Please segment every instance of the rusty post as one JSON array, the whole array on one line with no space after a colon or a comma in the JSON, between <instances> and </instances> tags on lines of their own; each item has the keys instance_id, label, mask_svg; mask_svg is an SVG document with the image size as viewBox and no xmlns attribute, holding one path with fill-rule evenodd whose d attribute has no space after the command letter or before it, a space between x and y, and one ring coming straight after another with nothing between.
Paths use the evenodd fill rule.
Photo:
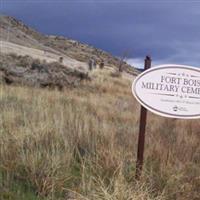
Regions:
<instances>
[{"instance_id":1,"label":"rusty post","mask_svg":"<svg viewBox=\"0 0 200 200\"><path fill-rule=\"evenodd\" d=\"M142 106L141 105L140 122L139 128L138 145L137 155L136 170L136 180L139 180L142 172L143 162L144 153L145 135L146 124L147 114L147 109ZM146 70L150 68L151 66L151 58L150 56L146 56L145 61L144 70Z\"/></svg>"}]
</instances>

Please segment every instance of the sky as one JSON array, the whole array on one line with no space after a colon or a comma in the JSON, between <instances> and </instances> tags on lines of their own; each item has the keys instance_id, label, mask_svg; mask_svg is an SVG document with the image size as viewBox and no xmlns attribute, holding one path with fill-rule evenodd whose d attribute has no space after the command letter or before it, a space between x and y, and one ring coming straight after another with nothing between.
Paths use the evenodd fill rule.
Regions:
<instances>
[{"instance_id":1,"label":"sky","mask_svg":"<svg viewBox=\"0 0 200 200\"><path fill-rule=\"evenodd\" d=\"M167 64L171 63L176 64L185 64L200 67L200 0L196 1L192 0L112 0L0 0L0 13L13 16L21 20L26 24L45 34L56 35L60 35L86 43L109 52L116 56L121 56L127 51L127 61L136 67L142 68L144 57L149 54L152 58L152 65Z\"/></svg>"}]
</instances>

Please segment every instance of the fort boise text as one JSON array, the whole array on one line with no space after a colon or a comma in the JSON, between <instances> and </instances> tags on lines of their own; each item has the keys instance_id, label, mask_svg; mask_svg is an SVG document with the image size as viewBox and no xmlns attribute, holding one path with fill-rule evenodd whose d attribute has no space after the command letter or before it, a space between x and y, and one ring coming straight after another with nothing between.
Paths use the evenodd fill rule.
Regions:
<instances>
[{"instance_id":1,"label":"fort boise text","mask_svg":"<svg viewBox=\"0 0 200 200\"><path fill-rule=\"evenodd\" d=\"M195 78L187 77L183 77L165 76L164 75L160 77L160 82L141 82L141 88L144 89L161 91L168 92L176 93L189 94L196 95L200 96L200 80Z\"/></svg>"}]
</instances>

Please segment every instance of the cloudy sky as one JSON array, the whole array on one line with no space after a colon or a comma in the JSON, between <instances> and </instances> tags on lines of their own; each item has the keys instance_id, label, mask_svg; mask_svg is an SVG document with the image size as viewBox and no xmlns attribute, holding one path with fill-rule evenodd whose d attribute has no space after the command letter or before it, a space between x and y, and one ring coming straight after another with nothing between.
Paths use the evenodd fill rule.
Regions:
<instances>
[{"instance_id":1,"label":"cloudy sky","mask_svg":"<svg viewBox=\"0 0 200 200\"><path fill-rule=\"evenodd\" d=\"M129 57L128 61L137 67L142 67L144 55L151 55L153 60L153 65L170 63L200 66L200 1L188 0L107 0L1 0L0 9L1 13L15 17L23 21L27 24L43 33L61 35L81 41L110 52L117 56L121 56L123 52L128 51Z\"/></svg>"}]
</instances>

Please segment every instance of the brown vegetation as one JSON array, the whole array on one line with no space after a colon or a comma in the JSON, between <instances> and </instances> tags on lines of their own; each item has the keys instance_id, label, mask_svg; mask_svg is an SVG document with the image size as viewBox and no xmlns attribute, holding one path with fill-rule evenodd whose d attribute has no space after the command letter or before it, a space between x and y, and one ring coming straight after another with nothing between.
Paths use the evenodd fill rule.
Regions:
<instances>
[{"instance_id":1,"label":"brown vegetation","mask_svg":"<svg viewBox=\"0 0 200 200\"><path fill-rule=\"evenodd\" d=\"M89 80L89 77L87 73L75 70L71 68L64 66L61 64L56 62L50 63L36 59L34 59L28 56L17 56L16 54L4 55L2 54L0 58L0 80L8 84L32 86L55 88L63 89L64 87L75 86L79 85L81 81L85 80Z\"/></svg>"},{"instance_id":2,"label":"brown vegetation","mask_svg":"<svg viewBox=\"0 0 200 200\"><path fill-rule=\"evenodd\" d=\"M13 183L24 184L36 194L45 199L77 199L106 200L162 200L166 199L173 200L196 200L200 199L199 189L200 185L200 145L199 130L200 122L196 120L178 120L163 118L149 113L146 137L144 171L141 182L137 183L134 179L138 130L139 106L131 95L131 83L119 77L111 77L106 70L96 70L92 75L96 77L91 84L84 83L78 88L71 89L67 88L62 92L55 90L44 90L35 88L9 87L4 85L0 85L0 124L1 128L0 137L0 161L1 199L12 199ZM21 194L19 190L13 199Z\"/></svg>"}]
</instances>

